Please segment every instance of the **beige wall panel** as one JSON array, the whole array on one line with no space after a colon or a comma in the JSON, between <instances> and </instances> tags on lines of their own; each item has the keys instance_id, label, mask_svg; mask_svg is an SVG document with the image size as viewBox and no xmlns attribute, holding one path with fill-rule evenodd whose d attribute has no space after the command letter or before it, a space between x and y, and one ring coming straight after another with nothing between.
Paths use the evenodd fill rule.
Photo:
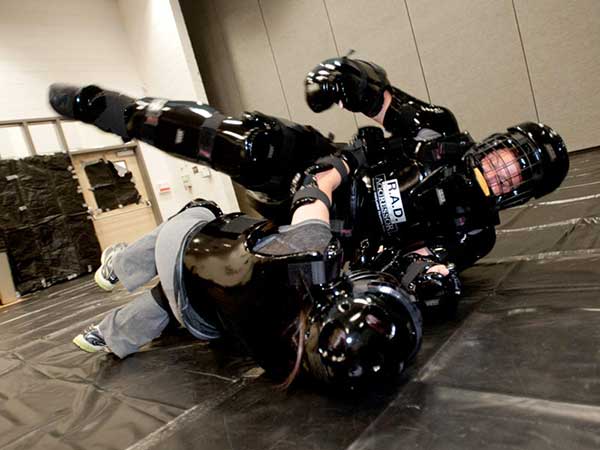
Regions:
<instances>
[{"instance_id":1,"label":"beige wall panel","mask_svg":"<svg viewBox=\"0 0 600 450\"><path fill-rule=\"evenodd\" d=\"M600 145L600 0L516 0L515 5L527 58L540 119L555 128L563 137L569 149L574 150Z\"/></svg>"},{"instance_id":2,"label":"beige wall panel","mask_svg":"<svg viewBox=\"0 0 600 450\"><path fill-rule=\"evenodd\" d=\"M124 213L120 214L114 213L105 213L94 221L94 225L99 243L102 250L119 242L131 243L139 239L156 228L156 222L154 218L150 207L143 207L129 213Z\"/></svg>"},{"instance_id":3,"label":"beige wall panel","mask_svg":"<svg viewBox=\"0 0 600 450\"><path fill-rule=\"evenodd\" d=\"M314 114L306 104L304 96L304 79L307 73L321 61L337 55L323 0L282 1L278 0L261 0L260 4L262 8L266 25L290 110L292 121L313 125L324 133L333 132L339 141L348 140L356 131L356 123L352 114L334 107L321 114Z\"/></svg>"},{"instance_id":4,"label":"beige wall panel","mask_svg":"<svg viewBox=\"0 0 600 450\"><path fill-rule=\"evenodd\" d=\"M428 101L427 91L419 62L417 51L404 1L400 0L378 0L376 7L371 0L326 0L326 4L330 17L334 35L339 49L342 54L346 53L350 48L356 50L355 57L375 62L385 68L391 83L396 86L423 100ZM372 121L360 113L357 117L359 125L373 125Z\"/></svg>"},{"instance_id":5,"label":"beige wall panel","mask_svg":"<svg viewBox=\"0 0 600 450\"><path fill-rule=\"evenodd\" d=\"M180 0L180 3L198 66L203 78L207 95L211 104L227 115L236 115L244 110L240 97L235 74L233 70L232 62L225 43L225 39L215 5L212 0Z\"/></svg>"},{"instance_id":6,"label":"beige wall panel","mask_svg":"<svg viewBox=\"0 0 600 450\"><path fill-rule=\"evenodd\" d=\"M456 115L462 129L469 130L477 140L493 132L501 130L520 121L537 119L511 0L449 0L442 2L435 0L409 0L408 5L415 32L417 45L422 59L426 80L433 103L449 107Z\"/></svg>"},{"instance_id":7,"label":"beige wall panel","mask_svg":"<svg viewBox=\"0 0 600 450\"><path fill-rule=\"evenodd\" d=\"M255 110L280 117L290 118L276 68L258 3L256 0L232 0L224 2L216 2L215 4L223 30L226 45L231 56L232 65L237 81L243 108L250 111Z\"/></svg>"}]
</instances>

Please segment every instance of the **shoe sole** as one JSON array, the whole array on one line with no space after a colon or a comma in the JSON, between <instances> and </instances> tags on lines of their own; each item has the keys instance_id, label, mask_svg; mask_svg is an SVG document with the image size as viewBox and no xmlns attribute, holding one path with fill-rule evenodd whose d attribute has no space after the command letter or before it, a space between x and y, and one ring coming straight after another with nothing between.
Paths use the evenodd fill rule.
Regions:
<instances>
[{"instance_id":1,"label":"shoe sole","mask_svg":"<svg viewBox=\"0 0 600 450\"><path fill-rule=\"evenodd\" d=\"M106 291L112 291L115 287L115 285L111 283L102 276L101 271L102 267L100 267L100 269L99 267L95 273L94 278L94 279L97 285L102 289Z\"/></svg>"},{"instance_id":2,"label":"shoe sole","mask_svg":"<svg viewBox=\"0 0 600 450\"><path fill-rule=\"evenodd\" d=\"M104 349L104 347L100 347L94 346L87 341L85 339L83 335L84 334L78 334L72 341L78 348L86 352L90 353L94 353L105 350Z\"/></svg>"}]
</instances>

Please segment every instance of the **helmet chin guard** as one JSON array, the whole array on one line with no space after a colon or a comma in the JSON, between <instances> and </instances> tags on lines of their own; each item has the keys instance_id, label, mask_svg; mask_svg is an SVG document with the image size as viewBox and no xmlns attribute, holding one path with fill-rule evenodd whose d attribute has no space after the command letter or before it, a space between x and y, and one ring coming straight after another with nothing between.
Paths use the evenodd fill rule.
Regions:
<instances>
[{"instance_id":1,"label":"helmet chin guard","mask_svg":"<svg viewBox=\"0 0 600 450\"><path fill-rule=\"evenodd\" d=\"M562 182L566 176L569 166L569 160L566 147L562 139L556 132L546 125L529 122L525 122L510 128L504 133L493 134L475 146L469 153L474 159L474 163L483 175L489 186L491 193L495 198L497 209L504 209L525 203L534 197L538 198L555 190Z\"/></svg>"},{"instance_id":2,"label":"helmet chin guard","mask_svg":"<svg viewBox=\"0 0 600 450\"><path fill-rule=\"evenodd\" d=\"M338 387L354 389L374 378L397 375L414 356L420 347L422 336L422 321L420 312L410 295L401 288L397 280L389 274L379 272L362 271L351 273L343 279L314 293L314 304L309 316L303 367L315 378Z\"/></svg>"}]
</instances>

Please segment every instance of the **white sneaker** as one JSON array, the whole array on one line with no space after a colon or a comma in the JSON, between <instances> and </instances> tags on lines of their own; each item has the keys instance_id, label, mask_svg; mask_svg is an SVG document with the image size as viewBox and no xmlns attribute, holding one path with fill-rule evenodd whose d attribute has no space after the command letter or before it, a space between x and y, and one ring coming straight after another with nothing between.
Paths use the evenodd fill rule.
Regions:
<instances>
[{"instance_id":1,"label":"white sneaker","mask_svg":"<svg viewBox=\"0 0 600 450\"><path fill-rule=\"evenodd\" d=\"M72 341L76 346L85 351L90 353L94 353L99 351L103 351L110 352L110 351L97 325L92 325L87 328L80 334L75 337Z\"/></svg>"},{"instance_id":2,"label":"white sneaker","mask_svg":"<svg viewBox=\"0 0 600 450\"><path fill-rule=\"evenodd\" d=\"M97 270L94 277L96 284L101 288L107 291L113 290L119 280L113 269L113 257L124 250L128 246L124 243L119 243L108 247L102 252L101 259L101 265Z\"/></svg>"}]
</instances>

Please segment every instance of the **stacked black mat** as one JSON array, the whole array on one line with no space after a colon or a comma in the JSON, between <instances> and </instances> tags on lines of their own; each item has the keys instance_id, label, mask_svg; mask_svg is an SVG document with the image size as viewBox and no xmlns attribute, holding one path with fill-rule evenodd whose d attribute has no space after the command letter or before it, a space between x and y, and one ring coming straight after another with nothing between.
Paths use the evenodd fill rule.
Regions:
<instances>
[{"instance_id":1,"label":"stacked black mat","mask_svg":"<svg viewBox=\"0 0 600 450\"><path fill-rule=\"evenodd\" d=\"M54 154L14 160L0 160L0 236L8 254L14 281L19 292L24 294L91 271L97 267L99 259L99 245L77 180L72 172L68 154Z\"/></svg>"}]
</instances>

